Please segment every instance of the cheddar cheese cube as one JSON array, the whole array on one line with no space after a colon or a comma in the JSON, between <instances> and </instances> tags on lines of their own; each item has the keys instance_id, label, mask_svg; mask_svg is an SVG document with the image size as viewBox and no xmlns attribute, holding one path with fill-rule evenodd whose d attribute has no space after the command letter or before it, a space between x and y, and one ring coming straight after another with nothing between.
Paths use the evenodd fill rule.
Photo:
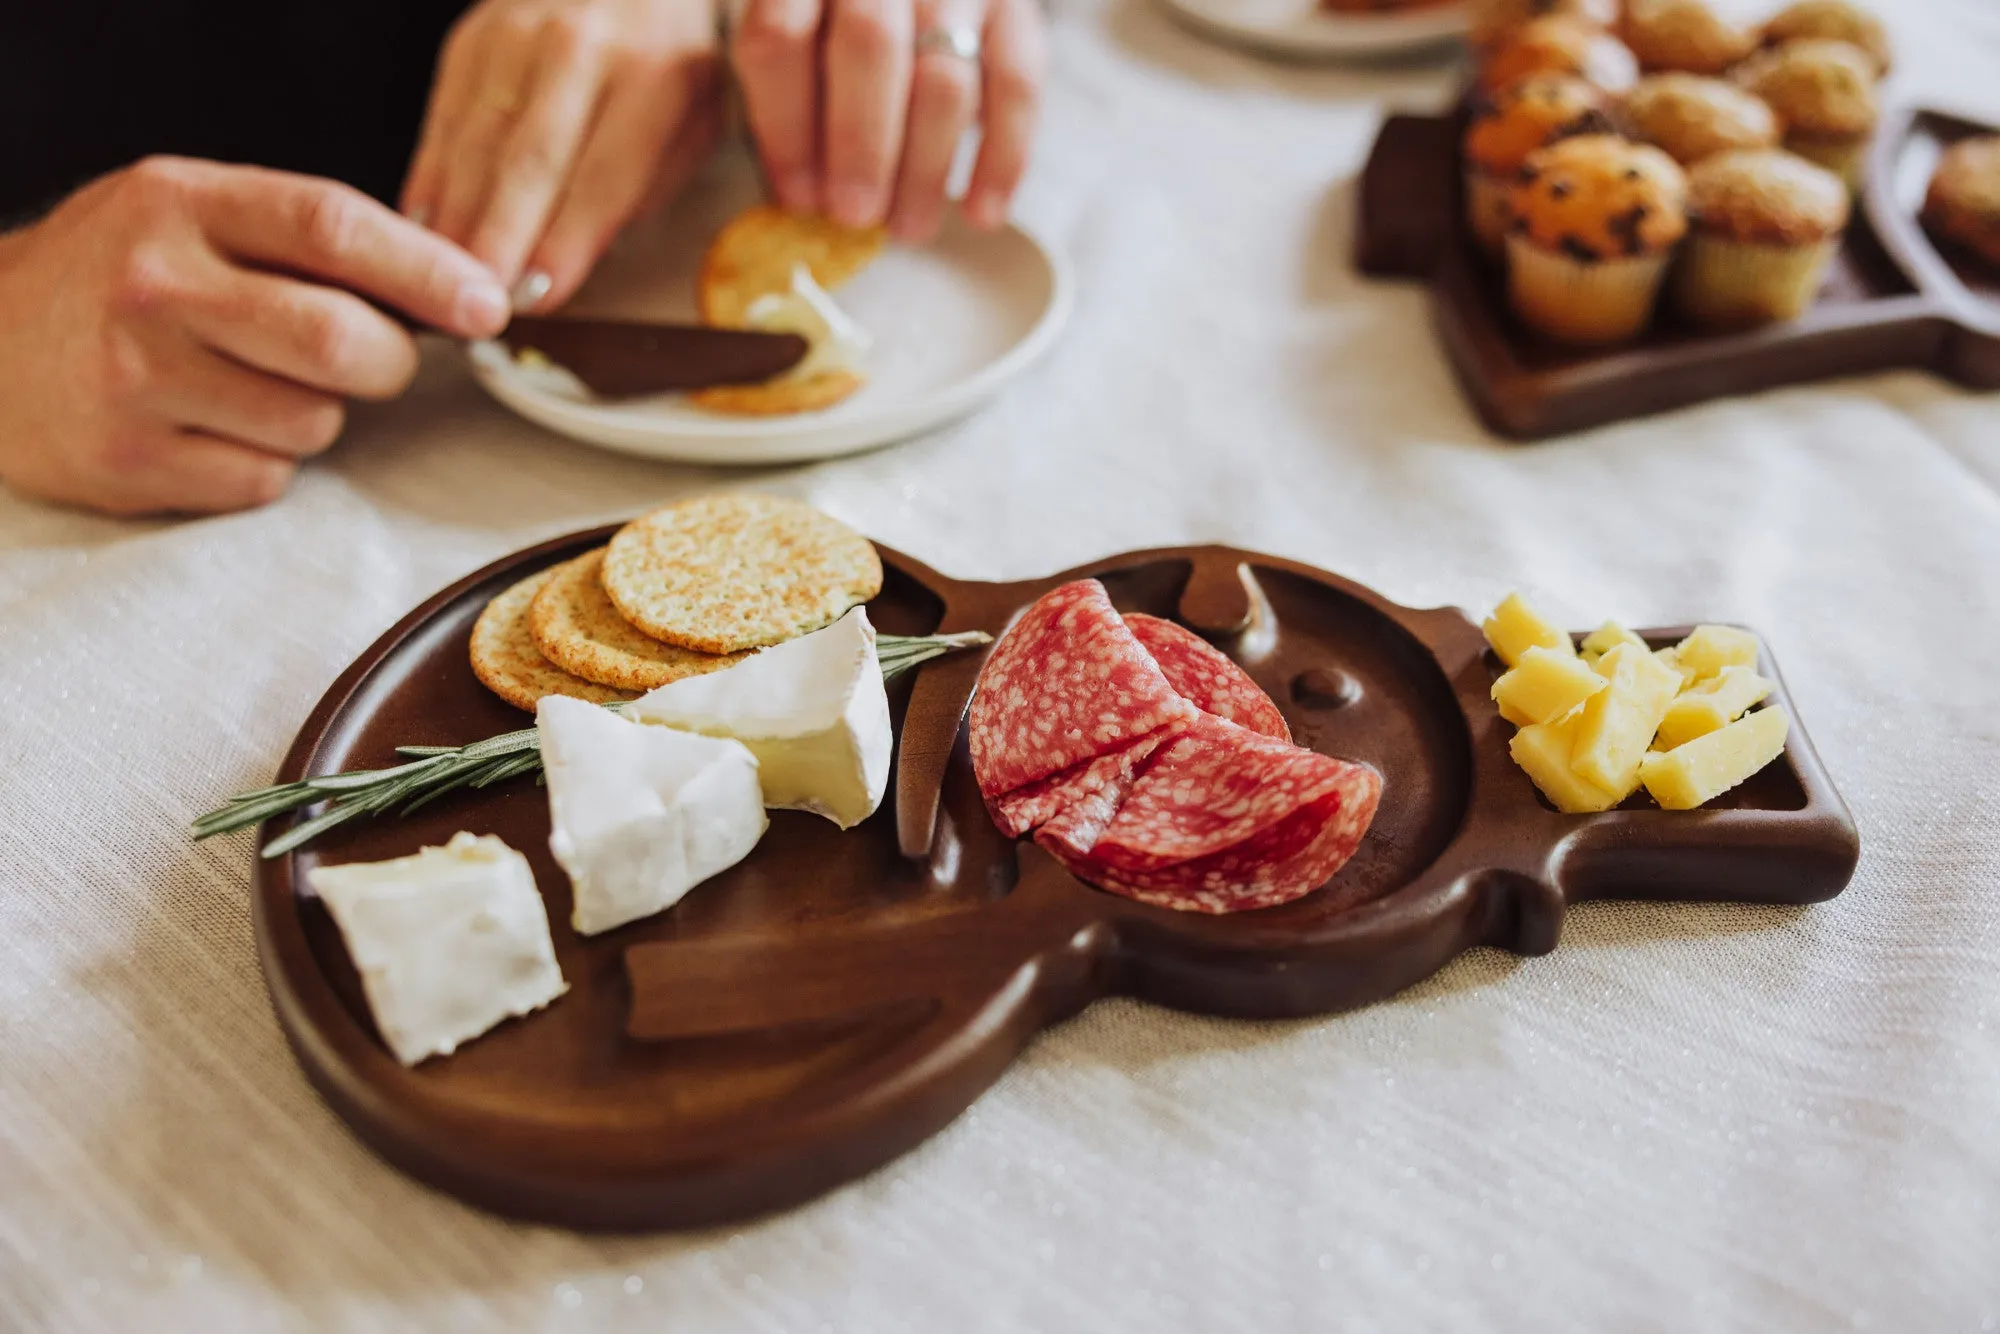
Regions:
<instances>
[{"instance_id":1,"label":"cheddar cheese cube","mask_svg":"<svg viewBox=\"0 0 2000 1334\"><path fill-rule=\"evenodd\" d=\"M1533 724L1521 728L1510 741L1510 753L1515 761L1556 808L1567 814L1595 813L1613 808L1627 795L1608 791L1577 775L1570 764L1580 717L1572 716L1557 722Z\"/></svg>"},{"instance_id":2,"label":"cheddar cheese cube","mask_svg":"<svg viewBox=\"0 0 2000 1334\"><path fill-rule=\"evenodd\" d=\"M1699 681L1713 677L1729 666L1755 667L1758 659L1759 645L1757 637L1748 631L1722 625L1700 625L1675 648L1679 664Z\"/></svg>"},{"instance_id":3,"label":"cheddar cheese cube","mask_svg":"<svg viewBox=\"0 0 2000 1334\"><path fill-rule=\"evenodd\" d=\"M1608 792L1628 792L1638 785L1638 769L1670 705L1681 688L1681 678L1647 651L1621 644L1605 654L1596 669L1607 681L1606 688L1587 699L1581 712L1571 764L1578 775Z\"/></svg>"},{"instance_id":4,"label":"cheddar cheese cube","mask_svg":"<svg viewBox=\"0 0 2000 1334\"><path fill-rule=\"evenodd\" d=\"M1699 807L1750 778L1783 753L1788 733L1788 719L1781 710L1773 708L1754 712L1727 726L1667 751L1650 754L1641 765L1641 777L1649 793L1663 809L1686 810Z\"/></svg>"},{"instance_id":5,"label":"cheddar cheese cube","mask_svg":"<svg viewBox=\"0 0 2000 1334\"><path fill-rule=\"evenodd\" d=\"M1681 663L1677 647L1669 647L1655 651L1653 655L1657 661L1676 673L1680 679L1682 689L1693 686L1697 680L1695 672Z\"/></svg>"},{"instance_id":6,"label":"cheddar cheese cube","mask_svg":"<svg viewBox=\"0 0 2000 1334\"><path fill-rule=\"evenodd\" d=\"M1746 666L1731 666L1723 669L1720 674L1683 691L1670 706L1653 744L1661 751L1670 750L1729 725L1770 694L1774 684Z\"/></svg>"},{"instance_id":7,"label":"cheddar cheese cube","mask_svg":"<svg viewBox=\"0 0 2000 1334\"><path fill-rule=\"evenodd\" d=\"M1489 643L1500 658L1509 668L1517 666L1526 648L1540 646L1557 653L1574 656L1575 649L1567 633L1556 627L1533 609L1517 594L1510 594L1484 622L1482 628Z\"/></svg>"},{"instance_id":8,"label":"cheddar cheese cube","mask_svg":"<svg viewBox=\"0 0 2000 1334\"><path fill-rule=\"evenodd\" d=\"M1614 620L1608 620L1583 640L1581 645L1582 655L1586 660L1595 663L1605 653L1620 643L1627 643L1641 649L1650 647L1637 635Z\"/></svg>"},{"instance_id":9,"label":"cheddar cheese cube","mask_svg":"<svg viewBox=\"0 0 2000 1334\"><path fill-rule=\"evenodd\" d=\"M1566 715L1592 695L1605 688L1607 681L1574 655L1565 655L1538 645L1525 649L1517 666L1497 679L1491 692L1503 718L1522 726L1553 721Z\"/></svg>"}]
</instances>

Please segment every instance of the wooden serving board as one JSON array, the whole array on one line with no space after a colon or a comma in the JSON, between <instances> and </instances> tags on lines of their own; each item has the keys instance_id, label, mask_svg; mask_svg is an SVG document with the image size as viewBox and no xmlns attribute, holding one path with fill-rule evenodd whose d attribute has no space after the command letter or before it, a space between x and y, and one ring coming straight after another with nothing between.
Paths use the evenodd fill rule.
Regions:
<instances>
[{"instance_id":1,"label":"wooden serving board","mask_svg":"<svg viewBox=\"0 0 2000 1334\"><path fill-rule=\"evenodd\" d=\"M529 780L448 798L403 821L357 822L306 849L258 865L253 917L274 1009L307 1076L338 1113L386 1159L428 1183L503 1214L583 1228L631 1230L711 1224L793 1205L888 1162L949 1122L999 1076L1037 1030L1110 993L1199 1012L1252 1017L1328 1013L1390 996L1477 944L1533 955L1554 948L1569 903L1607 897L1807 903L1839 893L1858 860L1858 835L1780 684L1772 703L1793 715L1787 754L1712 810L1671 814L1645 804L1585 818L1555 813L1514 765L1488 690L1499 669L1473 623L1456 609L1412 611L1312 567L1224 547L1130 553L1047 578L1005 585L953 581L885 548L886 583L869 614L887 632L1004 628L1023 606L1060 581L1096 575L1120 608L1176 617L1228 650L1281 706L1301 744L1375 765L1386 778L1382 807L1358 854L1321 890L1283 907L1218 918L1149 907L1082 885L1032 845L1005 841L985 815L961 725L983 655L943 658L891 687L900 748L885 808L851 832L804 813L777 812L752 856L662 915L586 940L571 932L569 882L549 856L546 793ZM532 862L570 994L443 1057L406 1070L379 1041L338 930L305 881L311 865L404 855L462 829L500 835ZM477 684L466 663L469 628L486 600L524 575L609 539L610 527L550 542L502 560L438 594L386 634L342 675L312 712L279 778L392 763L397 744L463 744L527 723Z\"/></svg>"},{"instance_id":2,"label":"wooden serving board","mask_svg":"<svg viewBox=\"0 0 2000 1334\"><path fill-rule=\"evenodd\" d=\"M1439 333L1467 395L1488 427L1509 439L1536 440L1738 394L1839 375L1908 367L1929 369L1980 390L2000 387L2000 285L1968 286L1966 266L1944 261L1916 221L1928 172L1912 198L1895 180L1931 141L1972 132L1973 125L1938 113L1917 110L1894 117L1879 135L1869 163L1869 184L1813 308L1797 321L1739 333L1713 334L1685 325L1665 306L1650 329L1631 343L1605 349L1572 348L1529 330L1511 313L1501 264L1479 252L1464 228L1460 158L1461 116L1396 116L1384 122L1361 179L1354 263L1364 275L1429 281Z\"/></svg>"}]
</instances>

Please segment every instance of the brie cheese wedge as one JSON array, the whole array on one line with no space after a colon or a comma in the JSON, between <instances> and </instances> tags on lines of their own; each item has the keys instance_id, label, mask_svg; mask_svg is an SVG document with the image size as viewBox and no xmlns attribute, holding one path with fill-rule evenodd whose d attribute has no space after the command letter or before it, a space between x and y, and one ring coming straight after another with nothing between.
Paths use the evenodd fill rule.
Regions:
<instances>
[{"instance_id":1,"label":"brie cheese wedge","mask_svg":"<svg viewBox=\"0 0 2000 1334\"><path fill-rule=\"evenodd\" d=\"M729 668L663 685L624 707L624 716L639 722L740 741L756 756L766 806L815 812L848 829L877 810L886 789L894 738L873 629L863 608L855 607L831 626L761 651Z\"/></svg>"},{"instance_id":2,"label":"brie cheese wedge","mask_svg":"<svg viewBox=\"0 0 2000 1334\"><path fill-rule=\"evenodd\" d=\"M580 935L604 932L672 906L697 885L742 860L754 848L767 826L754 755L736 742L630 723L600 706L560 696L542 698L536 715L552 816L551 850L574 884L572 925Z\"/></svg>"},{"instance_id":3,"label":"brie cheese wedge","mask_svg":"<svg viewBox=\"0 0 2000 1334\"><path fill-rule=\"evenodd\" d=\"M568 990L553 951L545 907L525 858L496 837L459 832L444 847L425 847L415 855L378 862L313 867L307 878L340 927L380 1033L400 1062L411 1066L433 1055L445 1055L507 1018L535 1011Z\"/></svg>"}]
</instances>

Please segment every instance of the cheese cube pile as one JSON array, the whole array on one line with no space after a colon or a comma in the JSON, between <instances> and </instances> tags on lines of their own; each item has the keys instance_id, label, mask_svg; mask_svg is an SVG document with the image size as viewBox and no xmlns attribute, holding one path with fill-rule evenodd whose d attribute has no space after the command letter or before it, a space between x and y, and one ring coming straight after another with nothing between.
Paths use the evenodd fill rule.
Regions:
<instances>
[{"instance_id":1,"label":"cheese cube pile","mask_svg":"<svg viewBox=\"0 0 2000 1334\"><path fill-rule=\"evenodd\" d=\"M1677 645L1656 651L1616 621L1607 621L1583 640L1580 653L1568 636L1513 593L1482 624L1489 644L1507 668L1491 689L1501 716L1518 727L1509 753L1549 801L1566 814L1596 813L1618 806L1642 785L1664 810L1696 809L1747 780L1783 753L1789 721L1778 709L1752 710L1769 696L1773 684L1755 671L1759 648L1755 635L1732 627L1703 624Z\"/></svg>"}]
</instances>

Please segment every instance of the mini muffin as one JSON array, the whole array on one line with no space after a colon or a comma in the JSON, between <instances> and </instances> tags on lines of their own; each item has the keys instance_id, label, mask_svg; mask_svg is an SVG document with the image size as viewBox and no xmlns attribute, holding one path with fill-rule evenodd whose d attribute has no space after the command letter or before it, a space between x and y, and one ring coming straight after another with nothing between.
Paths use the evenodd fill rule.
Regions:
<instances>
[{"instance_id":1,"label":"mini muffin","mask_svg":"<svg viewBox=\"0 0 2000 1334\"><path fill-rule=\"evenodd\" d=\"M1656 145L1686 167L1714 154L1731 150L1776 147L1783 132L1775 114L1763 100L1724 80L1683 73L1667 73L1644 78L1622 103L1622 117L1634 137Z\"/></svg>"},{"instance_id":2,"label":"mini muffin","mask_svg":"<svg viewBox=\"0 0 2000 1334\"><path fill-rule=\"evenodd\" d=\"M1488 52L1480 72L1480 88L1489 95L1500 93L1533 76L1549 74L1581 77L1615 95L1628 91L1638 80L1637 62L1622 42L1591 23L1571 17L1555 16L1530 21Z\"/></svg>"},{"instance_id":3,"label":"mini muffin","mask_svg":"<svg viewBox=\"0 0 2000 1334\"><path fill-rule=\"evenodd\" d=\"M1473 7L1469 39L1475 48L1484 49L1497 45L1517 29L1538 18L1557 16L1573 17L1604 29L1612 28L1618 18L1618 0L1477 0Z\"/></svg>"},{"instance_id":4,"label":"mini muffin","mask_svg":"<svg viewBox=\"0 0 2000 1334\"><path fill-rule=\"evenodd\" d=\"M1871 58L1879 74L1886 74L1892 65L1892 49L1884 24L1870 12L1846 0L1799 0L1768 21L1762 31L1762 43L1767 46L1778 46L1800 39L1828 39L1845 41L1861 49Z\"/></svg>"},{"instance_id":5,"label":"mini muffin","mask_svg":"<svg viewBox=\"0 0 2000 1334\"><path fill-rule=\"evenodd\" d=\"M1722 19L1702 0L1627 0L1620 33L1644 70L1719 74L1749 56L1757 46L1757 37L1749 30Z\"/></svg>"},{"instance_id":6,"label":"mini muffin","mask_svg":"<svg viewBox=\"0 0 2000 1334\"><path fill-rule=\"evenodd\" d=\"M1829 171L1783 150L1760 149L1723 153L1706 159L1690 171L1688 195L1689 237L1671 281L1671 300L1676 309L1698 325L1713 329L1734 329L1798 318L1812 302L1850 216L1849 194L1843 182Z\"/></svg>"},{"instance_id":7,"label":"mini muffin","mask_svg":"<svg viewBox=\"0 0 2000 1334\"><path fill-rule=\"evenodd\" d=\"M1507 219L1506 198L1518 171L1531 153L1557 140L1582 134L1605 134L1614 129L1609 118L1609 95L1592 83L1569 76L1541 76L1527 80L1477 109L1466 137L1464 154L1467 216L1473 236L1486 251L1497 254L1504 249Z\"/></svg>"},{"instance_id":8,"label":"mini muffin","mask_svg":"<svg viewBox=\"0 0 2000 1334\"><path fill-rule=\"evenodd\" d=\"M1922 217L1933 233L1968 249L1995 266L2000 266L2000 135L1964 139L1947 150L1931 182Z\"/></svg>"},{"instance_id":9,"label":"mini muffin","mask_svg":"<svg viewBox=\"0 0 2000 1334\"><path fill-rule=\"evenodd\" d=\"M1845 42L1823 39L1796 40L1751 59L1735 72L1739 83L1769 104L1786 128L1785 148L1835 171L1853 189L1858 183L1867 146L1879 118L1873 62L1863 50Z\"/></svg>"},{"instance_id":10,"label":"mini muffin","mask_svg":"<svg viewBox=\"0 0 2000 1334\"><path fill-rule=\"evenodd\" d=\"M1685 175L1663 151L1612 136L1579 136L1558 142L1530 156L1509 199L1509 293L1516 314L1530 327L1561 341L1583 344L1615 343L1636 335L1650 319L1672 251L1686 232Z\"/></svg>"}]
</instances>

